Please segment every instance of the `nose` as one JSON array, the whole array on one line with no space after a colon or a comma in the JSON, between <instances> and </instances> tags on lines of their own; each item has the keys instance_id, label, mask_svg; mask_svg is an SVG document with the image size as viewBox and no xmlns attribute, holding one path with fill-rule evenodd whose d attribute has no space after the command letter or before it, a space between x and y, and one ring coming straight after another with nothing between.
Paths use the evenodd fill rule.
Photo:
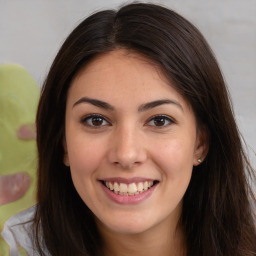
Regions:
<instances>
[{"instance_id":1,"label":"nose","mask_svg":"<svg viewBox=\"0 0 256 256\"><path fill-rule=\"evenodd\" d=\"M124 169L130 169L145 162L147 158L147 152L146 154L145 144L143 144L143 140L142 136L135 126L134 128L130 127L121 128L116 130L116 131L111 138L110 144L110 148L108 154L108 158L111 163Z\"/></svg>"}]
</instances>

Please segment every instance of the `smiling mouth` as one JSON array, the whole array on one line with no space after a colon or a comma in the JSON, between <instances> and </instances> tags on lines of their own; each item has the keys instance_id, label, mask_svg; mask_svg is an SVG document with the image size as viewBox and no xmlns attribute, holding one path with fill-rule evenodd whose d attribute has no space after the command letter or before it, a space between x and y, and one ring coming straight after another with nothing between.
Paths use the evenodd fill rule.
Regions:
<instances>
[{"instance_id":1,"label":"smiling mouth","mask_svg":"<svg viewBox=\"0 0 256 256\"><path fill-rule=\"evenodd\" d=\"M132 196L140 194L150 189L154 186L160 182L158 181L147 181L139 182L135 183L135 182L127 184L126 183L122 183L109 181L102 181L102 183L103 185L114 193L119 195Z\"/></svg>"}]
</instances>

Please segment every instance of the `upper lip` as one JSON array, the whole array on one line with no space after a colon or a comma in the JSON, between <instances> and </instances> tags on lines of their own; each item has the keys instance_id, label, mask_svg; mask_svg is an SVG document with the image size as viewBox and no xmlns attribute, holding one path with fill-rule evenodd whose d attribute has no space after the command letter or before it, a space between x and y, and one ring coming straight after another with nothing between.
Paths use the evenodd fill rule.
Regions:
<instances>
[{"instance_id":1,"label":"upper lip","mask_svg":"<svg viewBox=\"0 0 256 256\"><path fill-rule=\"evenodd\" d=\"M99 179L99 181L110 182L124 183L125 184L136 183L148 181L158 181L158 180L150 178L140 177L127 178L119 177L111 177L107 178Z\"/></svg>"}]
</instances>

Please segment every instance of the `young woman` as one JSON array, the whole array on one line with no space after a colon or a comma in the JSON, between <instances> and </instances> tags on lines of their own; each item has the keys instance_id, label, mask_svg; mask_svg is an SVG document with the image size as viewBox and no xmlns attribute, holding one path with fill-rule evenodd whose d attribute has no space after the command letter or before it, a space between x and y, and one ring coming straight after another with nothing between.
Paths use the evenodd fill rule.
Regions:
<instances>
[{"instance_id":1,"label":"young woman","mask_svg":"<svg viewBox=\"0 0 256 256\"><path fill-rule=\"evenodd\" d=\"M242 147L238 130L233 115L227 90L217 63L203 36L193 25L173 11L156 5L139 3L125 6L116 12L111 10L99 12L84 20L71 34L63 44L51 68L43 88L37 116L37 138L39 157L38 182L38 205L7 222L5 234L15 233L16 241L32 255L114 255L123 256L127 255L224 256L256 256L256 234L253 210L254 198L247 181L248 173L254 175ZM14 224L27 221L30 217L34 220L18 225ZM30 238L24 237L26 231Z\"/></svg>"}]
</instances>

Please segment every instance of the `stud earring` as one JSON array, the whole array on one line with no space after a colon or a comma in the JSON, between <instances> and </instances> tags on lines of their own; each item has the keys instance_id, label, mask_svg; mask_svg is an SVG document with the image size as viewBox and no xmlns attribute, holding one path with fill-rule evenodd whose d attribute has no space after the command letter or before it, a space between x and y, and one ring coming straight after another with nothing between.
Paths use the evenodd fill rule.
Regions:
<instances>
[{"instance_id":1,"label":"stud earring","mask_svg":"<svg viewBox=\"0 0 256 256\"><path fill-rule=\"evenodd\" d=\"M201 158L200 158L197 160L200 165L202 162Z\"/></svg>"}]
</instances>

